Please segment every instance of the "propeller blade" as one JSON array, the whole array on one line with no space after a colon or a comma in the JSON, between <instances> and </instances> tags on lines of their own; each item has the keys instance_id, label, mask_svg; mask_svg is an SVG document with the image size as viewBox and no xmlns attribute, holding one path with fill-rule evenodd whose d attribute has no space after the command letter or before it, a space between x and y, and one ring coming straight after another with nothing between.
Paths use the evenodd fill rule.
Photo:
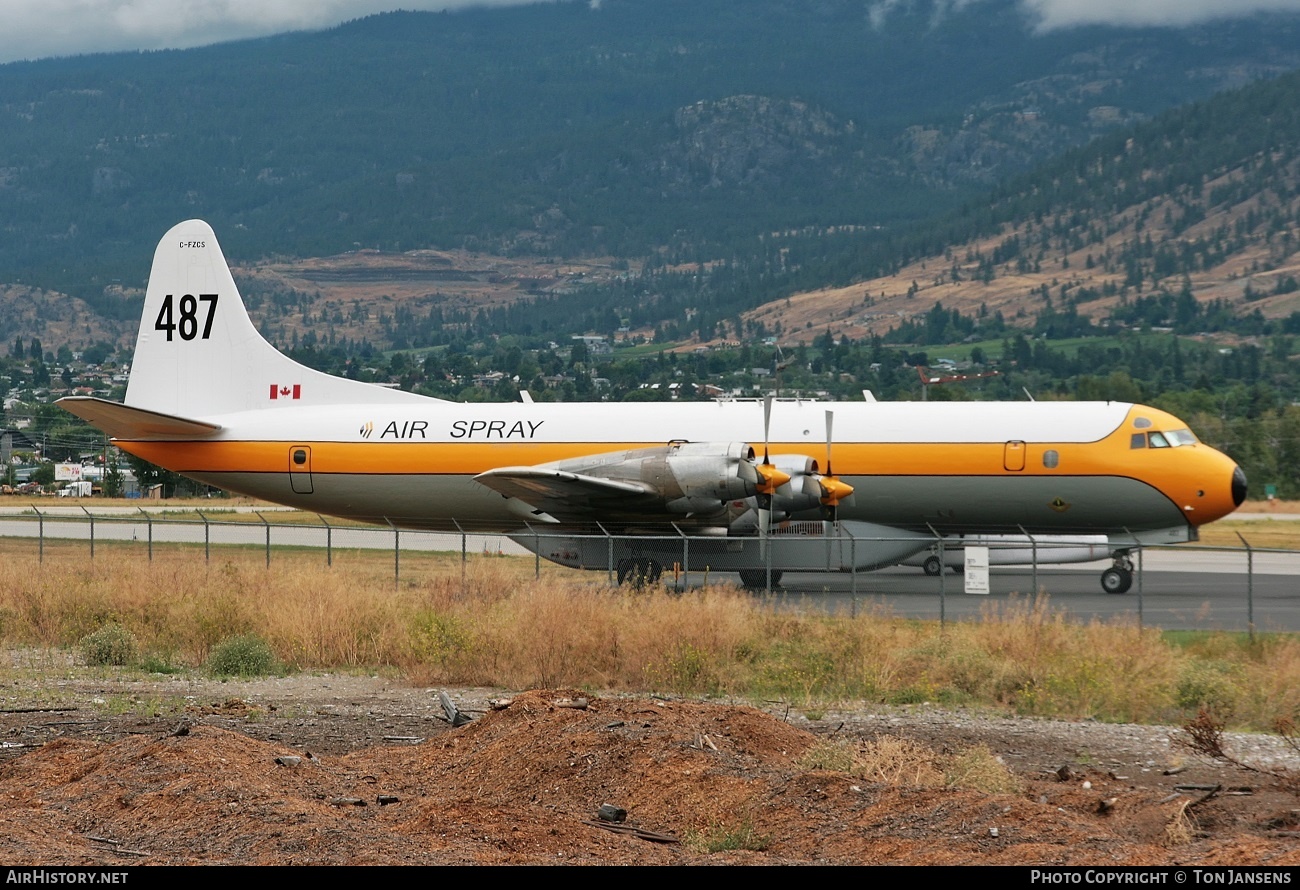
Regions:
<instances>
[{"instance_id":1,"label":"propeller blade","mask_svg":"<svg viewBox=\"0 0 1300 890\"><path fill-rule=\"evenodd\" d=\"M833 436L832 432L833 428L833 411L825 410L826 430L826 451L827 455L825 475L833 477L831 453Z\"/></svg>"},{"instance_id":2,"label":"propeller blade","mask_svg":"<svg viewBox=\"0 0 1300 890\"><path fill-rule=\"evenodd\" d=\"M769 446L770 424L773 402L772 396L770 394L764 398L764 453L763 464L769 464Z\"/></svg>"},{"instance_id":3,"label":"propeller blade","mask_svg":"<svg viewBox=\"0 0 1300 890\"><path fill-rule=\"evenodd\" d=\"M826 410L827 451L826 472L818 479L822 489L821 502L823 506L823 511L828 520L833 523L837 520L838 505L854 493L853 487L834 476L832 466L833 418L832 410Z\"/></svg>"}]
</instances>

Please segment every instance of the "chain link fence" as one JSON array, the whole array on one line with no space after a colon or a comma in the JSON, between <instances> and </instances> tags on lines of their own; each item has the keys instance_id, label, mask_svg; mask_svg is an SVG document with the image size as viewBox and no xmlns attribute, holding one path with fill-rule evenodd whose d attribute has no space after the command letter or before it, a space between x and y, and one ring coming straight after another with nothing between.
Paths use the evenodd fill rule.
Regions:
<instances>
[{"instance_id":1,"label":"chain link fence","mask_svg":"<svg viewBox=\"0 0 1300 890\"><path fill-rule=\"evenodd\" d=\"M543 526L524 526L515 533L437 532L346 524L325 517L275 511L186 511L175 515L128 509L112 512L34 506L0 516L0 544L8 553L33 552L40 559L132 558L152 561L163 553L208 560L271 562L289 559L332 566L341 560L390 558L393 583L417 583L430 572L446 573L480 558L510 557L519 574L536 578L573 576L572 568L585 568L611 585L655 583L681 590L710 583L731 582L786 600L811 594L837 596L855 613L877 596L927 596L926 607L913 613L941 620L975 614L977 597L962 597L967 588L960 550L954 553L951 539L941 538L900 565L879 573L864 567L859 553L886 540L841 533L833 537L809 535L800 544L816 553L824 547L830 573L783 565L759 539L688 535L676 529L662 535L617 536L597 527L585 533L556 532ZM1192 544L1131 549L1132 581L1127 596L1113 598L1144 621L1150 596L1165 591L1164 572L1192 573L1217 579L1208 597L1230 605L1232 615L1217 622L1228 629L1255 631L1257 600L1293 611L1300 594L1300 552L1254 547L1242 537L1240 547L1214 547ZM988 544L989 576L997 583L1031 593L1055 586L1101 593L1098 576L1110 563L1107 547L1090 542L1040 544L1030 538ZM741 558L754 569L734 569Z\"/></svg>"}]
</instances>

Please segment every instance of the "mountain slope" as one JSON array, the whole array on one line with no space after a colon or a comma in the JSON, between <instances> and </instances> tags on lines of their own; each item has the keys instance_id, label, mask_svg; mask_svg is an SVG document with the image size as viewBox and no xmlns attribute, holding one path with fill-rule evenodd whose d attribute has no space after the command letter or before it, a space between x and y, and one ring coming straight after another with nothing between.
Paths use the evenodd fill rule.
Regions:
<instances>
[{"instance_id":1,"label":"mountain slope","mask_svg":"<svg viewBox=\"0 0 1300 890\"><path fill-rule=\"evenodd\" d=\"M1233 85L1300 66L1300 16L1263 16L1187 29L1077 28L1038 35L1011 0L962 5L917 0L869 13L857 0L608 0L370 17L334 29L176 52L107 55L0 65L0 279L75 292L109 315L131 310L103 297L105 287L140 284L154 239L180 218L199 215L214 223L233 259L329 255L359 246L394 250L464 247L505 251L707 260L751 250L759 233L829 226L897 226L950 208L989 184L1112 128Z\"/></svg>"},{"instance_id":2,"label":"mountain slope","mask_svg":"<svg viewBox=\"0 0 1300 890\"><path fill-rule=\"evenodd\" d=\"M1076 314L1089 321L1170 326L1185 333L1215 329L1215 314L1257 314L1262 318L1289 319L1300 307L1300 77L1294 73L1170 112L1149 124L1095 142L995 191L992 199L936 224L929 241L899 246L901 261L891 275L866 275L853 285L814 289L748 312L747 319L806 342L827 330L855 338L885 332L932 310L936 303L971 316L1001 312L1008 320Z\"/></svg>"}]
</instances>

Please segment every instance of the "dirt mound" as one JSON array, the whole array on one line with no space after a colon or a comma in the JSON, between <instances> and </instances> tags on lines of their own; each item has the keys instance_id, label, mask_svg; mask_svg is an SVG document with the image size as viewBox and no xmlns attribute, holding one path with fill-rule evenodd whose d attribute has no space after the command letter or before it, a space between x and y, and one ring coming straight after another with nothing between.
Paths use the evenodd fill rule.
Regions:
<instances>
[{"instance_id":1,"label":"dirt mound","mask_svg":"<svg viewBox=\"0 0 1300 890\"><path fill-rule=\"evenodd\" d=\"M1083 743L1076 724L946 719L928 721L860 714L854 722L831 717L802 727L752 707L646 698L588 698L574 690L538 690L520 694L498 709L467 691L456 702L476 717L457 729L436 718L437 696L412 689L409 695L344 693L332 684L328 701L283 703L197 696L185 716L152 719L10 709L4 714L7 737L29 745L0 764L0 860L16 863L83 865L184 864L599 864L808 863L847 864L1300 864L1296 795L1272 781L1206 764L1172 777L1149 765L1153 735L1129 731L1113 749L1133 770L1080 762ZM816 769L809 765L832 736L845 751L884 734L910 736L940 750L958 750L975 742L1001 754L1019 772L1024 790L1004 794L886 783L854 769ZM421 735L392 735L419 727Z\"/></svg>"}]
</instances>

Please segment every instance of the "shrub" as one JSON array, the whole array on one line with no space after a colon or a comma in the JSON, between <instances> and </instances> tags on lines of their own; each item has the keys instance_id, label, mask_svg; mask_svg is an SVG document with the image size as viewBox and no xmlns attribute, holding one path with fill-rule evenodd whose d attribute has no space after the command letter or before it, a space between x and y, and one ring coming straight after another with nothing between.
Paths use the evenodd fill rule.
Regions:
<instances>
[{"instance_id":1,"label":"shrub","mask_svg":"<svg viewBox=\"0 0 1300 890\"><path fill-rule=\"evenodd\" d=\"M139 648L135 635L120 624L114 623L105 626L83 638L80 642L79 646L87 664L94 666L124 666L134 664L138 657Z\"/></svg>"},{"instance_id":2,"label":"shrub","mask_svg":"<svg viewBox=\"0 0 1300 890\"><path fill-rule=\"evenodd\" d=\"M948 757L944 765L945 779L947 786L992 793L1013 794L1023 790L1023 783L1005 764L1001 759L985 746L980 744Z\"/></svg>"},{"instance_id":3,"label":"shrub","mask_svg":"<svg viewBox=\"0 0 1300 890\"><path fill-rule=\"evenodd\" d=\"M214 647L208 661L207 667L210 673L219 676L262 676L277 673L279 669L279 664L269 644L264 640L254 635L241 635L223 640Z\"/></svg>"}]
</instances>

